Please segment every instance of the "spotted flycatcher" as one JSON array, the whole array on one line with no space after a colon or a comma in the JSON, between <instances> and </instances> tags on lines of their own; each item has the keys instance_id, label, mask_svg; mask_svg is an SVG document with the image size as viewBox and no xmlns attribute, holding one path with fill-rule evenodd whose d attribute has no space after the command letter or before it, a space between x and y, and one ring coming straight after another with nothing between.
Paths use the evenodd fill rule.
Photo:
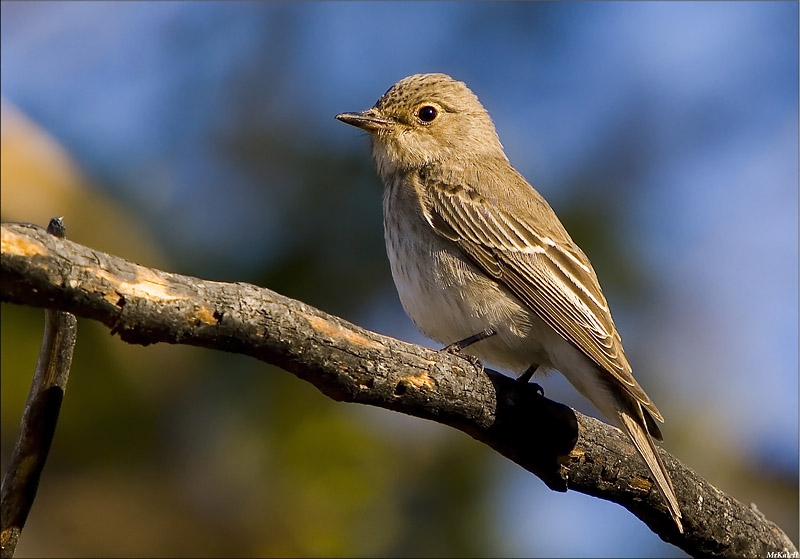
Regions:
<instances>
[{"instance_id":1,"label":"spotted flycatcher","mask_svg":"<svg viewBox=\"0 0 800 559\"><path fill-rule=\"evenodd\" d=\"M511 371L527 382L534 373L557 369L607 418L627 433L646 463L665 499L672 517L681 532L681 514L671 481L652 439L663 440L656 420L663 422L662 415L634 378L606 301L593 268L545 200L509 163L488 113L465 84L441 73L408 76L389 89L372 108L358 113L341 113L335 118L369 132L372 155L384 186L383 200L385 240L393 277L404 309L421 332L442 344L455 344L487 364Z\"/></svg>"}]
</instances>

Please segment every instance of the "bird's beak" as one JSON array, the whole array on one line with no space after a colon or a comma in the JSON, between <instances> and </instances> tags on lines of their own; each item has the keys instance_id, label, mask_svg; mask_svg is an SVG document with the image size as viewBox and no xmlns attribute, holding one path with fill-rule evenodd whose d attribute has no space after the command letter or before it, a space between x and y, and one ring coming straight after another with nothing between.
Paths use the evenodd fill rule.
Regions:
<instances>
[{"instance_id":1,"label":"bird's beak","mask_svg":"<svg viewBox=\"0 0 800 559\"><path fill-rule=\"evenodd\" d=\"M394 125L394 121L381 117L374 108L359 112L355 112L343 113L336 115L336 119L345 123L349 124L367 131L375 131L386 130L390 128Z\"/></svg>"}]
</instances>

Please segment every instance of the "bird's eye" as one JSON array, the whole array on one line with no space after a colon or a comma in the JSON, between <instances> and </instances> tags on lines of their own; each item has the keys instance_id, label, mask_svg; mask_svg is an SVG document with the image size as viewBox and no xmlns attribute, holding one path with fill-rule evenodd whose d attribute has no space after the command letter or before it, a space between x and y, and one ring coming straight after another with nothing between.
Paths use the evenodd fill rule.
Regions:
<instances>
[{"instance_id":1,"label":"bird's eye","mask_svg":"<svg viewBox=\"0 0 800 559\"><path fill-rule=\"evenodd\" d=\"M432 106L427 105L420 108L417 112L417 116L422 122L427 123L431 122L438 116L438 112L436 108Z\"/></svg>"}]
</instances>

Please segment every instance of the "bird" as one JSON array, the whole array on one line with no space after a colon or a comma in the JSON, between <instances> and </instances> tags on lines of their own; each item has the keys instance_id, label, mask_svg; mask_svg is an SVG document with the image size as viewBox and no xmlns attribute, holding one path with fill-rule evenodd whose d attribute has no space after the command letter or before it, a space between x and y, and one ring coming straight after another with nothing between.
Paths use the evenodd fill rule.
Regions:
<instances>
[{"instance_id":1,"label":"bird","mask_svg":"<svg viewBox=\"0 0 800 559\"><path fill-rule=\"evenodd\" d=\"M612 423L627 434L651 473L678 531L683 532L680 507L670 477L652 439L664 440L658 424L665 419L634 377L595 271L586 255L575 243L549 204L509 162L489 113L465 83L441 73L411 75L394 84L369 110L337 114L335 119L368 132L375 167L383 183L384 238L392 275L403 308L423 335L509 373L526 383L535 375L558 371Z\"/></svg>"}]
</instances>

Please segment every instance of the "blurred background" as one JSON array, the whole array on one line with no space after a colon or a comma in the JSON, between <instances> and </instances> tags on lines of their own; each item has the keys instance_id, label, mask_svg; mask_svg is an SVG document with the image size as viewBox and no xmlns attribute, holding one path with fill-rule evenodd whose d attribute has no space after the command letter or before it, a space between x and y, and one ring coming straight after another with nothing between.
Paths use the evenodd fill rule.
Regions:
<instances>
[{"instance_id":1,"label":"blurred background","mask_svg":"<svg viewBox=\"0 0 800 559\"><path fill-rule=\"evenodd\" d=\"M666 416L664 447L723 491L759 509L798 542L798 9L797 2L633 3L199 3L3 2L2 7L2 220L46 224L51 216L64 216L69 239L151 266L214 280L249 282L276 290L376 331L433 347L404 315L392 284L382 240L381 192L365 135L332 119L338 112L367 109L396 81L415 72L445 72L468 83L491 113L511 162L544 194L596 267L638 379ZM540 480L458 431L388 411L332 402L294 376L249 358L178 346L129 347L92 321L80 320L75 358L58 432L17 556L683 556L621 507L579 493L551 493ZM5 472L36 358L43 325L43 310L2 305L2 463ZM559 375L541 381L548 396L596 415Z\"/></svg>"}]
</instances>

